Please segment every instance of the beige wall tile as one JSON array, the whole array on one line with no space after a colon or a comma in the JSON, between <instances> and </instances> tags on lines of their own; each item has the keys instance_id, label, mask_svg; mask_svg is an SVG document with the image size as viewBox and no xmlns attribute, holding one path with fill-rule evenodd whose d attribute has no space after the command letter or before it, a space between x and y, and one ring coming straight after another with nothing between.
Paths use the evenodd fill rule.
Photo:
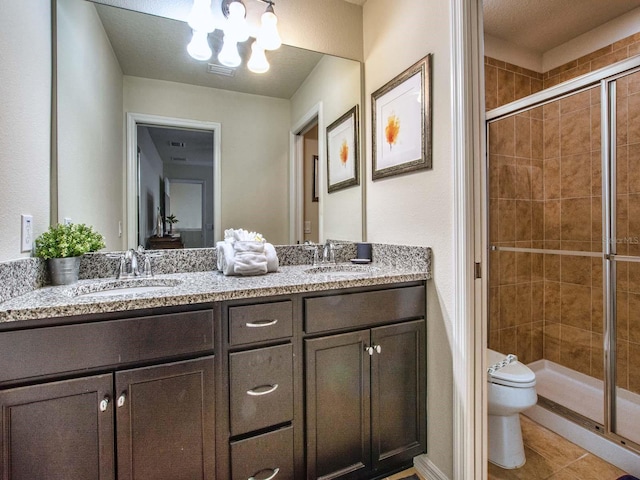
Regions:
<instances>
[{"instance_id":1,"label":"beige wall tile","mask_svg":"<svg viewBox=\"0 0 640 480\"><path fill-rule=\"evenodd\" d=\"M511 102L515 100L515 74L506 70L498 69L497 73L498 81L498 105L504 105Z\"/></svg>"},{"instance_id":2,"label":"beige wall tile","mask_svg":"<svg viewBox=\"0 0 640 480\"><path fill-rule=\"evenodd\" d=\"M544 139L544 159L560 157L560 118L553 118L545 119L543 131Z\"/></svg>"},{"instance_id":3,"label":"beige wall tile","mask_svg":"<svg viewBox=\"0 0 640 480\"><path fill-rule=\"evenodd\" d=\"M578 328L562 324L561 329L560 356L560 363L567 367L587 375L590 375L591 339L591 332Z\"/></svg>"},{"instance_id":4,"label":"beige wall tile","mask_svg":"<svg viewBox=\"0 0 640 480\"><path fill-rule=\"evenodd\" d=\"M500 329L503 329L516 326L517 320L517 310L516 306L517 290L516 285L504 285L500 287L500 297L499 295L500 303Z\"/></svg>"},{"instance_id":5,"label":"beige wall tile","mask_svg":"<svg viewBox=\"0 0 640 480\"><path fill-rule=\"evenodd\" d=\"M486 110L490 110L498 107L498 79L497 68L493 66L485 64L485 106Z\"/></svg>"},{"instance_id":6,"label":"beige wall tile","mask_svg":"<svg viewBox=\"0 0 640 480\"><path fill-rule=\"evenodd\" d=\"M560 170L561 164L560 157L556 157L552 158L548 158L544 160L544 169L543 173L544 187L544 199L547 200L560 198L561 194L561 181Z\"/></svg>"},{"instance_id":7,"label":"beige wall tile","mask_svg":"<svg viewBox=\"0 0 640 480\"><path fill-rule=\"evenodd\" d=\"M568 325L587 331L591 331L591 287L569 284L565 283L561 283L561 322L563 326Z\"/></svg>"},{"instance_id":8,"label":"beige wall tile","mask_svg":"<svg viewBox=\"0 0 640 480\"><path fill-rule=\"evenodd\" d=\"M561 199L561 240L586 241L591 242L591 198L574 198L572 199Z\"/></svg>"},{"instance_id":9,"label":"beige wall tile","mask_svg":"<svg viewBox=\"0 0 640 480\"><path fill-rule=\"evenodd\" d=\"M561 323L561 303L560 282L544 281L544 290L545 294L544 298L545 306L545 327L548 327L550 323Z\"/></svg>"},{"instance_id":10,"label":"beige wall tile","mask_svg":"<svg viewBox=\"0 0 640 480\"><path fill-rule=\"evenodd\" d=\"M592 180L591 175L591 153L587 152L582 154L563 156L561 158L561 194L562 198L579 197L590 196Z\"/></svg>"},{"instance_id":11,"label":"beige wall tile","mask_svg":"<svg viewBox=\"0 0 640 480\"><path fill-rule=\"evenodd\" d=\"M582 109L561 115L560 126L560 147L562 155L576 154L590 151L591 140L590 109Z\"/></svg>"},{"instance_id":12,"label":"beige wall tile","mask_svg":"<svg viewBox=\"0 0 640 480\"><path fill-rule=\"evenodd\" d=\"M581 257L577 256L563 255L561 258L561 282L575 284L590 287L592 283L591 272L591 257Z\"/></svg>"}]
</instances>

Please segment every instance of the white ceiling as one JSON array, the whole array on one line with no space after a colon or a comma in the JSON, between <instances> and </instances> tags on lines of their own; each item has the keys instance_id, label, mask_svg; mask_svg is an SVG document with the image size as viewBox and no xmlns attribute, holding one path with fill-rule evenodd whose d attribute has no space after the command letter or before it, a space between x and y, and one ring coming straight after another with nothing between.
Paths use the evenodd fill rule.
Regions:
<instances>
[{"instance_id":1,"label":"white ceiling","mask_svg":"<svg viewBox=\"0 0 640 480\"><path fill-rule=\"evenodd\" d=\"M568 41L640 6L640 0L484 0L484 29L485 33L519 47L538 54L542 54Z\"/></svg>"},{"instance_id":2,"label":"white ceiling","mask_svg":"<svg viewBox=\"0 0 640 480\"><path fill-rule=\"evenodd\" d=\"M254 74L245 67L250 55L250 41L238 45L243 64L235 70L233 78L207 73L207 63L216 63L214 57L207 62L200 62L192 59L186 52L186 47L191 38L191 31L188 25L184 22L109 6L97 4L95 6L122 70L125 75L163 80L288 99L292 96L323 56L319 53L288 46L266 53L271 67L266 74ZM213 51L220 51L222 34L217 29L210 37L210 43Z\"/></svg>"}]
</instances>

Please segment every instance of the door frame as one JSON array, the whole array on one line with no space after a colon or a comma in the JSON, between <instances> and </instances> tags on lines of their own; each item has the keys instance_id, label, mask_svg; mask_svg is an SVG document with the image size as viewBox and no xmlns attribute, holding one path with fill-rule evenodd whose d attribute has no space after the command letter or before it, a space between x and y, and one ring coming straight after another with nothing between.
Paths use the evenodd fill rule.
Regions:
<instances>
[{"instance_id":1,"label":"door frame","mask_svg":"<svg viewBox=\"0 0 640 480\"><path fill-rule=\"evenodd\" d=\"M303 227L304 221L304 167L304 139L303 134L308 131L310 126L317 124L318 128L318 155L319 159L318 180L320 187L318 194L318 233L319 241L323 243L323 203L325 179L325 172L326 158L324 142L321 141L324 131L323 108L322 102L319 102L312 107L294 123L290 131L290 154L289 177L289 244L303 243L304 237L304 231Z\"/></svg>"},{"instance_id":2,"label":"door frame","mask_svg":"<svg viewBox=\"0 0 640 480\"><path fill-rule=\"evenodd\" d=\"M213 147L213 171L214 231L214 242L222 239L221 204L221 124L217 122L211 122L131 112L126 113L126 138L125 175L125 208L126 228L125 237L127 241L126 248L136 248L138 243L137 233L138 217L138 207L137 203L138 187L137 142L137 128L138 124L166 127L185 128L212 132L214 138Z\"/></svg>"}]
</instances>

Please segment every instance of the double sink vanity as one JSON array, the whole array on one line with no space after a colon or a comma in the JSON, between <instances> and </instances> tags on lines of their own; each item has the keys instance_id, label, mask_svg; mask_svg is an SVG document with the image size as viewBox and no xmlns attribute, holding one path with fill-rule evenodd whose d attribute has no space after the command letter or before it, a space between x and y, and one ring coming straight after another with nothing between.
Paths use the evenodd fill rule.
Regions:
<instances>
[{"instance_id":1,"label":"double sink vanity","mask_svg":"<svg viewBox=\"0 0 640 480\"><path fill-rule=\"evenodd\" d=\"M2 407L2 479L132 479L136 480L378 478L411 464L412 458L426 450L425 282L430 278L430 248L374 245L374 264L352 265L343 259L334 265L310 267L301 246L277 247L281 265L277 272L255 277L227 277L214 270L212 252L206 250L166 253L152 279L117 281L102 274L112 265L100 254L86 256L83 279L75 285L35 289L0 303L0 403Z\"/></svg>"}]
</instances>

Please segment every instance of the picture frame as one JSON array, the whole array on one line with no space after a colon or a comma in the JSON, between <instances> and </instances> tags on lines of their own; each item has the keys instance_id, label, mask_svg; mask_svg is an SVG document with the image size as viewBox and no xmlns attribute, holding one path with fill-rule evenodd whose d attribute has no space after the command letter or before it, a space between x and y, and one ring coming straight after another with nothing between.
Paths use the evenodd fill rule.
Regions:
<instances>
[{"instance_id":1,"label":"picture frame","mask_svg":"<svg viewBox=\"0 0 640 480\"><path fill-rule=\"evenodd\" d=\"M359 184L359 147L358 134L359 130L358 105L356 105L328 126L326 131L327 143L327 183L328 193L332 193L345 188Z\"/></svg>"},{"instance_id":2,"label":"picture frame","mask_svg":"<svg viewBox=\"0 0 640 480\"><path fill-rule=\"evenodd\" d=\"M313 155L312 162L312 202L318 202L319 200L318 196L319 194L319 155Z\"/></svg>"},{"instance_id":3,"label":"picture frame","mask_svg":"<svg viewBox=\"0 0 640 480\"><path fill-rule=\"evenodd\" d=\"M372 93L372 180L424 169L432 169L432 114L431 95L432 73L432 54L429 54Z\"/></svg>"}]
</instances>

